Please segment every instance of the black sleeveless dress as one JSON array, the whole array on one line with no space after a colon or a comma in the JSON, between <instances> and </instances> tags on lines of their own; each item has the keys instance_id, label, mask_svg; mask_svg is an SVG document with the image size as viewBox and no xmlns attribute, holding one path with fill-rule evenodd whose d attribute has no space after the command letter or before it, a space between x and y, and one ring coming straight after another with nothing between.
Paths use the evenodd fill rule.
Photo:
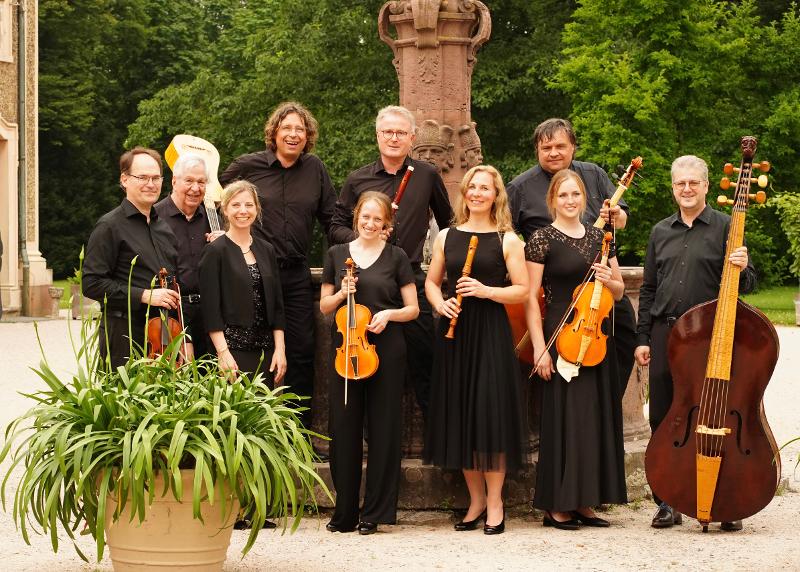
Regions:
<instances>
[{"instance_id":1,"label":"black sleeveless dress","mask_svg":"<svg viewBox=\"0 0 800 572\"><path fill-rule=\"evenodd\" d=\"M486 471L513 471L519 468L523 460L523 425L521 381L509 321L503 305L490 300L468 297L463 299L453 341L445 338L450 322L445 317L439 320L436 336L430 407L426 431L425 461L449 469L462 469ZM448 291L446 298L454 296L456 282L461 276L471 236L475 234L479 239L470 275L487 286L501 287L506 285L507 271L503 255L501 235L497 232L473 233L449 228L444 245Z\"/></svg>"},{"instance_id":2,"label":"black sleeveless dress","mask_svg":"<svg viewBox=\"0 0 800 572\"><path fill-rule=\"evenodd\" d=\"M536 380L542 384L542 406L539 459L534 500L534 507L545 510L564 511L610 503L617 504L627 503L624 458L624 451L620 386L617 381L614 339L609 335L606 358L595 367L582 366L577 377L567 383L556 371L549 381ZM543 282L546 306L544 337L548 340L571 302L574 289L583 279L601 246L604 231L587 225L584 237L576 240L550 225L534 232L526 246L526 260L544 265ZM550 351L554 367L558 356L554 343Z\"/></svg>"}]
</instances>

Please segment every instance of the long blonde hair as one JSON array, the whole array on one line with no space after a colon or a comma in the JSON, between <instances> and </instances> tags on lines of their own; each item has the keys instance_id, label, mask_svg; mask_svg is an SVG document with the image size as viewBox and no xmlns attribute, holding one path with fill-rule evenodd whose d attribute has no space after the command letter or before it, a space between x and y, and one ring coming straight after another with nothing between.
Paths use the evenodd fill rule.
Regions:
<instances>
[{"instance_id":1,"label":"long blonde hair","mask_svg":"<svg viewBox=\"0 0 800 572\"><path fill-rule=\"evenodd\" d=\"M490 214L491 221L496 225L499 232L513 231L512 220L508 202L508 196L501 176L497 169L489 165L478 165L471 168L465 175L460 183L459 192L454 211L454 225L459 226L469 221L470 213L465 200L466 191L473 177L480 172L486 172L491 176L496 190L496 196Z\"/></svg>"}]
</instances>

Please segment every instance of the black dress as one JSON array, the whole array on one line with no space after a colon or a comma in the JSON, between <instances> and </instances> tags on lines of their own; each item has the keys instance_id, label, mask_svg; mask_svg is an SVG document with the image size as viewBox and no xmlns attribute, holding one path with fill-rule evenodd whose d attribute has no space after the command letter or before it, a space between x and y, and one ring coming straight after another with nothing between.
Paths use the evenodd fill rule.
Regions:
<instances>
[{"instance_id":1,"label":"black dress","mask_svg":"<svg viewBox=\"0 0 800 572\"><path fill-rule=\"evenodd\" d=\"M336 505L331 524L342 530L352 529L361 521L373 523L394 524L396 520L401 454L402 420L402 399L406 365L406 346L402 323L390 321L380 334L367 333L368 341L375 344L380 366L374 375L361 381L348 381L348 404L344 406L344 379L334 372L329 384L330 469L336 493ZM359 268L355 302L368 307L373 314L386 309L398 309L404 306L400 290L404 286L414 283L414 275L405 251L387 243L376 261L366 268ZM349 243L330 247L326 256L322 280L323 284L333 284L336 290L340 290L346 259L351 257ZM363 434L365 419L369 438L368 458L364 502L359 515L359 495L362 472L363 448ZM333 339L331 361L342 342L334 321L332 332Z\"/></svg>"},{"instance_id":2,"label":"black dress","mask_svg":"<svg viewBox=\"0 0 800 572\"><path fill-rule=\"evenodd\" d=\"M436 338L430 412L426 428L425 462L450 469L463 469L485 471L513 471L520 467L523 457L523 420L520 378L509 321L503 305L491 300L468 297L463 300L453 340L445 338L450 320L443 318L439 320ZM472 233L450 228L446 236L444 248L448 290L447 298L454 296L456 282L461 277L471 235L476 234L479 239L470 275L487 286L500 287L506 285L506 270L501 236L498 232Z\"/></svg>"},{"instance_id":3,"label":"black dress","mask_svg":"<svg viewBox=\"0 0 800 572\"><path fill-rule=\"evenodd\" d=\"M543 385L540 448L534 502L534 506L543 510L566 511L609 503L627 503L625 475L621 399L614 358L614 347L610 336L606 359L595 367L582 366L577 377L567 383L556 371L549 382L539 380ZM601 247L604 231L587 225L585 236L579 239L569 237L551 225L535 231L526 247L526 260L544 264L543 285L545 291L546 315L544 322L544 337L548 340L570 303L574 289L583 279ZM557 354L554 343L550 351L555 368Z\"/></svg>"}]
</instances>

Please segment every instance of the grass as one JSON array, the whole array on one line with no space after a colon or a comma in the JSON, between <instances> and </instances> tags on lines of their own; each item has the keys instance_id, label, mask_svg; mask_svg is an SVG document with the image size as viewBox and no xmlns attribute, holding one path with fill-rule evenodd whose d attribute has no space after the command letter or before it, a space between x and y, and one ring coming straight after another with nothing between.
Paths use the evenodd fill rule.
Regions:
<instances>
[{"instance_id":1,"label":"grass","mask_svg":"<svg viewBox=\"0 0 800 572\"><path fill-rule=\"evenodd\" d=\"M59 304L60 309L70 309L70 298L71 296L70 285L65 278L64 280L53 280L53 287L59 287L64 288L63 294Z\"/></svg>"},{"instance_id":2,"label":"grass","mask_svg":"<svg viewBox=\"0 0 800 572\"><path fill-rule=\"evenodd\" d=\"M766 314L769 319L775 324L786 325L795 325L796 321L795 317L794 298L798 291L797 286L781 286L760 290L753 294L742 296L744 301L756 307Z\"/></svg>"}]
</instances>

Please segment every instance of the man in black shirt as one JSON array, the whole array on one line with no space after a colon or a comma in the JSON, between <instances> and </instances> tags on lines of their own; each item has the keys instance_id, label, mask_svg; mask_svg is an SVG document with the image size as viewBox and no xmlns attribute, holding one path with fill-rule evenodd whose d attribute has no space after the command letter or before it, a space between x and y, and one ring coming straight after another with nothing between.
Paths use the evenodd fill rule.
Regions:
<instances>
[{"instance_id":1,"label":"man in black shirt","mask_svg":"<svg viewBox=\"0 0 800 572\"><path fill-rule=\"evenodd\" d=\"M596 164L574 160L577 143L571 122L565 119L551 118L536 126L533 138L539 164L526 171L511 181L507 187L514 228L528 241L533 232L552 223L546 203L546 195L552 176L560 170L569 168L579 174L585 185L587 197L583 223L592 226L600 215L605 219L608 227L612 218L614 228L623 229L627 223L628 207L622 199L617 206L610 209L605 203L616 191L605 171ZM617 375L623 395L633 367L633 353L636 343L634 310L627 295L614 304L614 340L616 357Z\"/></svg>"},{"instance_id":2,"label":"man in black shirt","mask_svg":"<svg viewBox=\"0 0 800 572\"><path fill-rule=\"evenodd\" d=\"M337 244L353 241L356 235L353 229L353 210L361 193L368 191L379 191L394 199L401 180L411 165L414 169L395 215L394 226L388 239L393 241L405 251L414 269L420 312L416 320L406 323L404 328L407 347L408 363L407 376L414 384L417 401L423 414L427 416L434 334L431 308L424 294L425 273L421 269L423 250L429 227L429 210L433 212L436 221L440 228L447 227L453 217L446 188L435 167L425 162L411 159L409 155L415 136L415 117L405 107L389 106L379 111L376 121L376 135L380 156L378 160L353 172L348 176L336 205L330 236L331 243Z\"/></svg>"},{"instance_id":3,"label":"man in black shirt","mask_svg":"<svg viewBox=\"0 0 800 572\"><path fill-rule=\"evenodd\" d=\"M262 217L259 224L254 225L253 232L265 239L274 247L278 261L286 319L285 335L287 367L284 383L299 395L311 396L313 392L315 343L314 338L314 296L308 259L311 244L314 218L318 220L325 233L329 233L336 197L332 182L322 161L311 153L318 137L318 125L311 113L296 101L279 104L265 124L266 150L241 156L230 165L219 178L223 186L241 178L257 186L262 209ZM302 403L309 409L302 414L304 425L311 428L311 400Z\"/></svg>"},{"instance_id":4,"label":"man in black shirt","mask_svg":"<svg viewBox=\"0 0 800 572\"><path fill-rule=\"evenodd\" d=\"M184 323L192 342L194 356L200 357L208 353L210 347L200 307L198 272L199 263L204 245L222 235L224 231L211 232L208 216L203 202L208 178L206 163L200 155L187 154L179 157L173 166L172 193L153 207L160 218L168 224L177 238L178 252L178 280L180 285Z\"/></svg>"},{"instance_id":5,"label":"man in black shirt","mask_svg":"<svg viewBox=\"0 0 800 572\"><path fill-rule=\"evenodd\" d=\"M111 368L125 364L130 354L129 349L131 342L128 338L129 318L134 345L144 348L143 334L148 304L155 308L177 309L179 300L177 292L163 288L151 288L152 281L162 267L173 274L177 269L177 240L169 227L152 208L160 194L162 179L161 157L157 151L140 147L124 152L120 159L120 183L126 194L120 206L101 217L92 232L85 251L82 286L84 295L101 303L103 311L99 332L100 355L104 362L108 356ZM128 283L133 257L138 257L132 271L130 289Z\"/></svg>"},{"instance_id":6,"label":"man in black shirt","mask_svg":"<svg viewBox=\"0 0 800 572\"><path fill-rule=\"evenodd\" d=\"M673 383L667 359L667 344L671 328L679 317L693 306L718 297L730 222L730 216L710 208L705 201L708 190L708 171L706 163L697 157L689 155L677 158L672 165L672 180L673 196L678 205L678 212L662 220L654 226L649 239L644 266L644 279L640 291L639 317L637 326L638 346L635 351L635 358L641 366L649 365L649 415L651 428L654 433L671 406L673 391ZM729 261L742 269L739 288L742 293L752 292L756 283L756 274L748 256L746 247L742 246L732 252ZM651 522L654 528L666 528L682 522L681 514L656 498L659 509ZM721 524L723 530L741 530L741 521Z\"/></svg>"}]
</instances>

